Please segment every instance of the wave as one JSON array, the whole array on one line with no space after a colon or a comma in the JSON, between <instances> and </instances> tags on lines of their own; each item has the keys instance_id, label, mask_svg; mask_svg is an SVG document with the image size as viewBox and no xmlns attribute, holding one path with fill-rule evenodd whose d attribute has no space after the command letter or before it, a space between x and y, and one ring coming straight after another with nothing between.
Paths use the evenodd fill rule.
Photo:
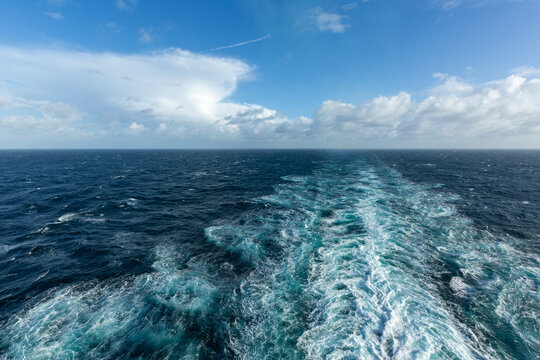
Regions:
<instances>
[{"instance_id":1,"label":"wave","mask_svg":"<svg viewBox=\"0 0 540 360\"><path fill-rule=\"evenodd\" d=\"M311 176L285 177L272 194L255 200L263 205L247 212L237 222L208 227L205 232L209 242L249 264L249 271L240 272L226 259L216 262L204 253L192 257L176 246L156 247L152 273L103 282L80 283L52 291L7 321L0 331L0 358L48 359L53 358L119 358L171 359L181 358L308 359L522 359L533 358L539 351L540 316L538 292L539 265L537 256L522 251L516 239L479 230L456 209L457 195L440 192L439 186L422 186L405 179L396 171L378 163L359 161L344 163L325 163Z\"/></svg>"},{"instance_id":2,"label":"wave","mask_svg":"<svg viewBox=\"0 0 540 360\"><path fill-rule=\"evenodd\" d=\"M285 178L287 183L277 187L274 194L260 199L269 207L266 212L243 221L243 226L210 228L207 233L209 240L236 251L254 263L255 270L243 283L235 297L237 316L231 335L232 347L239 358L342 358L381 359L437 358L448 359L531 358L539 348L537 340L539 326L537 300L538 261L535 257L519 252L519 243L508 237L502 238L477 230L471 220L460 215L454 206L457 196L438 192L408 181L387 167L358 162L341 168L330 164L311 177Z\"/></svg>"},{"instance_id":3,"label":"wave","mask_svg":"<svg viewBox=\"0 0 540 360\"><path fill-rule=\"evenodd\" d=\"M30 306L8 322L0 331L0 350L3 349L3 359L105 359L126 358L162 359L177 358L177 354L182 354L184 358L196 358L203 354L204 342L197 338L198 332L208 333L209 328L216 328L219 323L214 321L214 309L219 298L218 286L212 282L206 264L197 259L186 261L179 258L178 251L169 247L156 248L156 260L153 265L154 273L121 279L106 284L94 282L77 284L51 292L39 302ZM183 262L184 268L178 267Z\"/></svg>"}]
</instances>

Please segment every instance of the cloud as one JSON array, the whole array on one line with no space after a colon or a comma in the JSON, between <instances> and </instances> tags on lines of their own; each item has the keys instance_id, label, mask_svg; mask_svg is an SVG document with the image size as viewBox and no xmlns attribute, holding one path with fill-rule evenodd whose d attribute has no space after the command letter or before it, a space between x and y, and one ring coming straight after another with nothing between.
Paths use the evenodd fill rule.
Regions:
<instances>
[{"instance_id":1,"label":"cloud","mask_svg":"<svg viewBox=\"0 0 540 360\"><path fill-rule=\"evenodd\" d=\"M143 43L150 43L154 41L154 39L152 35L152 30L150 29L139 29L139 41Z\"/></svg>"},{"instance_id":2,"label":"cloud","mask_svg":"<svg viewBox=\"0 0 540 360\"><path fill-rule=\"evenodd\" d=\"M237 112L231 115L225 117L221 124L221 131L235 138L274 142L305 137L311 126L312 120L305 117L300 117L296 120L292 120L277 111L253 104L245 104L240 106Z\"/></svg>"},{"instance_id":3,"label":"cloud","mask_svg":"<svg viewBox=\"0 0 540 360\"><path fill-rule=\"evenodd\" d=\"M116 0L115 3L117 9L126 11L130 11L134 10L137 5L138 1L136 0Z\"/></svg>"},{"instance_id":4,"label":"cloud","mask_svg":"<svg viewBox=\"0 0 540 360\"><path fill-rule=\"evenodd\" d=\"M104 31L117 35L121 32L121 27L116 23L112 21L109 21L103 24L99 24L102 29Z\"/></svg>"},{"instance_id":5,"label":"cloud","mask_svg":"<svg viewBox=\"0 0 540 360\"><path fill-rule=\"evenodd\" d=\"M312 129L314 135L326 134L326 136L338 138L352 136L357 137L359 136L367 138L375 136L378 137L392 137L396 135L399 120L410 111L412 101L410 95L404 92L402 92L395 96L389 97L380 96L364 103L358 106L337 101L328 100L323 103L316 112L314 116L314 125Z\"/></svg>"},{"instance_id":6,"label":"cloud","mask_svg":"<svg viewBox=\"0 0 540 360\"><path fill-rule=\"evenodd\" d=\"M307 15L308 20L320 31L325 32L341 33L345 31L345 24L343 24L343 20L344 16L336 13L328 12L325 11L319 6L312 9L308 10Z\"/></svg>"},{"instance_id":7,"label":"cloud","mask_svg":"<svg viewBox=\"0 0 540 360\"><path fill-rule=\"evenodd\" d=\"M466 0L433 0L434 4L441 7L443 10L451 12L459 7L465 7L463 6L472 7L482 7L486 6L493 5L508 3L515 3L524 1L526 0L470 0L464 1Z\"/></svg>"},{"instance_id":8,"label":"cloud","mask_svg":"<svg viewBox=\"0 0 540 360\"><path fill-rule=\"evenodd\" d=\"M45 12L44 14L49 17L55 20L60 20L64 18L63 15L57 12Z\"/></svg>"},{"instance_id":9,"label":"cloud","mask_svg":"<svg viewBox=\"0 0 540 360\"><path fill-rule=\"evenodd\" d=\"M156 130L158 132L163 132L167 131L168 128L166 124L162 123L161 122Z\"/></svg>"},{"instance_id":10,"label":"cloud","mask_svg":"<svg viewBox=\"0 0 540 360\"><path fill-rule=\"evenodd\" d=\"M512 70L512 74L519 76L525 77L536 76L540 75L540 69L538 69L528 66L523 66L521 67L517 67Z\"/></svg>"},{"instance_id":11,"label":"cloud","mask_svg":"<svg viewBox=\"0 0 540 360\"><path fill-rule=\"evenodd\" d=\"M441 6L443 10L449 11L453 10L459 6L461 5L461 0L445 0L441 1L437 1L437 3Z\"/></svg>"},{"instance_id":12,"label":"cloud","mask_svg":"<svg viewBox=\"0 0 540 360\"><path fill-rule=\"evenodd\" d=\"M22 98L4 97L0 96L0 127L6 135L52 135L71 134L79 132L74 123L82 118L85 114L72 106L61 102L39 101L26 100ZM5 112L8 115L2 116Z\"/></svg>"},{"instance_id":13,"label":"cloud","mask_svg":"<svg viewBox=\"0 0 540 360\"><path fill-rule=\"evenodd\" d=\"M207 51L212 52L214 52L220 50L232 48L242 46L253 43L261 41L267 39L271 37L271 34L267 34L267 35L260 37L259 38L230 45L218 47Z\"/></svg>"},{"instance_id":14,"label":"cloud","mask_svg":"<svg viewBox=\"0 0 540 360\"><path fill-rule=\"evenodd\" d=\"M43 128L40 124L51 123L51 130L58 126L56 121L62 120L64 125L80 129L81 134L104 134L103 138L130 133L144 129L153 129L164 135L209 141L226 136L236 139L235 133L241 126L232 122L233 117L251 106L228 101L240 82L252 78L252 67L241 61L230 58L197 54L179 49L171 49L143 54L123 54L104 52L91 52L68 50L0 46L0 118L4 120L0 132L7 136L15 132L14 123L20 121L20 129L30 125L34 130ZM53 115L50 104L67 104L78 116L60 115L59 105ZM112 128L108 125L114 122L121 124ZM34 120L35 126L29 123Z\"/></svg>"},{"instance_id":15,"label":"cloud","mask_svg":"<svg viewBox=\"0 0 540 360\"><path fill-rule=\"evenodd\" d=\"M511 75L498 80L477 84L443 73L434 73L434 85L425 92L427 96L417 99L405 90L389 96L378 96L358 104L329 99L320 104L311 117L290 118L282 112L256 104L235 102L230 99L240 83L253 78L253 68L244 62L233 58L200 54L174 49L137 54L0 46L0 142L5 146L62 146L115 147L151 146L190 147L280 147L284 146L331 147L501 147L539 147L540 134L540 70L529 67L516 68Z\"/></svg>"},{"instance_id":16,"label":"cloud","mask_svg":"<svg viewBox=\"0 0 540 360\"><path fill-rule=\"evenodd\" d=\"M345 4L340 6L341 9L348 11L355 9L359 5L355 2L350 2L352 3ZM367 2L369 0L363 0L363 2Z\"/></svg>"},{"instance_id":17,"label":"cloud","mask_svg":"<svg viewBox=\"0 0 540 360\"><path fill-rule=\"evenodd\" d=\"M138 135L148 129L142 124L139 124L133 121L125 131L126 134L131 135Z\"/></svg>"},{"instance_id":18,"label":"cloud","mask_svg":"<svg viewBox=\"0 0 540 360\"><path fill-rule=\"evenodd\" d=\"M303 25L309 27L313 27L319 31L324 32L342 33L346 30L346 26L343 22L345 15L342 15L335 12L324 11L321 7L317 7L310 9L306 12L305 17L303 21Z\"/></svg>"},{"instance_id":19,"label":"cloud","mask_svg":"<svg viewBox=\"0 0 540 360\"><path fill-rule=\"evenodd\" d=\"M366 139L375 144L377 139L391 139L395 143L405 140L415 140L417 144L426 143L424 139L441 139L452 140L454 144L470 144L473 139L505 138L510 139L522 136L535 137L540 142L540 78L529 78L512 74L506 78L477 85L469 83L452 76L437 73L433 75L442 82L429 90L428 96L420 101L415 101L409 93L403 92L391 97L381 96L357 105L329 100L324 102L315 113L312 131L314 135L324 134L335 139L358 139L359 144Z\"/></svg>"}]
</instances>

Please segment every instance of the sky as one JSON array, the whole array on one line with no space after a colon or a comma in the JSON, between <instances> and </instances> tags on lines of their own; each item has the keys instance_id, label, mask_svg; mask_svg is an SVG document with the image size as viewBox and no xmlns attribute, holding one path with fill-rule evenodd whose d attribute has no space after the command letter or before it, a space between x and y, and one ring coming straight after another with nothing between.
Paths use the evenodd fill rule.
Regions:
<instances>
[{"instance_id":1,"label":"sky","mask_svg":"<svg viewBox=\"0 0 540 360\"><path fill-rule=\"evenodd\" d=\"M352 1L258 0L157 1L143 0L22 0L0 2L0 148L540 148L540 0L363 0Z\"/></svg>"}]
</instances>

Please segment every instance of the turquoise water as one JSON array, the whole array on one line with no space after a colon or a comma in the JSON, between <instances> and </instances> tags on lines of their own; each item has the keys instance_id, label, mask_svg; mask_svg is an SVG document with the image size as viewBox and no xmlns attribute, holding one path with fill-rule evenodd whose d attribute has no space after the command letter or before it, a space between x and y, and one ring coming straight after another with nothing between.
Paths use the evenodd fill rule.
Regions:
<instances>
[{"instance_id":1,"label":"turquoise water","mask_svg":"<svg viewBox=\"0 0 540 360\"><path fill-rule=\"evenodd\" d=\"M477 193L464 181L464 187L437 182L432 168L446 165L441 161L420 168L434 178L429 181L413 181L414 176L402 175L420 163L411 163L401 169L398 160L405 155L388 153L276 153L257 169L250 162L260 163L261 153L228 155L221 161L200 155L212 164L190 172L190 182L174 194L158 193L176 181L160 186L160 170L131 181L138 190L124 201L101 197L92 200L113 206L64 212L52 221L38 224L28 242L48 243L41 260L73 257L78 248L104 236L119 249L103 252L111 276L102 276L99 272L69 281L59 281L61 270L47 268L11 276L19 282L27 282L27 296L1 298L9 305L0 331L0 359L139 358L141 359L239 358L239 359L537 359L540 349L538 226L538 153L522 155L524 176L531 176L530 188L516 190L517 208L499 209L510 217L533 211L523 218L519 237L514 230L504 231L504 220L489 228L491 209L483 208L500 188L488 188L475 177L480 173L469 165L459 169L467 179L476 179ZM10 263L35 251L16 253L18 237L5 238L3 279L10 279ZM32 284L51 276L57 277L41 292L31 292ZM62 251L62 242L79 241L72 254L56 255ZM140 270L123 270L123 264L138 259ZM188 204L183 193L200 192ZM169 212L182 208L191 210L177 217ZM528 200L517 199L518 191L526 189ZM470 214L485 211L485 217L476 221ZM164 223L173 228L149 228Z\"/></svg>"}]
</instances>

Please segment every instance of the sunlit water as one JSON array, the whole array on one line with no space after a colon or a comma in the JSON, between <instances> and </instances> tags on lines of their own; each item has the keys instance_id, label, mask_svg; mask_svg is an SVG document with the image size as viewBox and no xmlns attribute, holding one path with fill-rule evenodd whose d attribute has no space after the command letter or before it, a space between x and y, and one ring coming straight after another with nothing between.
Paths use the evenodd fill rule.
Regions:
<instances>
[{"instance_id":1,"label":"sunlit water","mask_svg":"<svg viewBox=\"0 0 540 360\"><path fill-rule=\"evenodd\" d=\"M540 310L539 279L540 226L540 152L450 152L194 151L68 151L60 152L0 152L0 359L409 359L540 359Z\"/></svg>"}]
</instances>

